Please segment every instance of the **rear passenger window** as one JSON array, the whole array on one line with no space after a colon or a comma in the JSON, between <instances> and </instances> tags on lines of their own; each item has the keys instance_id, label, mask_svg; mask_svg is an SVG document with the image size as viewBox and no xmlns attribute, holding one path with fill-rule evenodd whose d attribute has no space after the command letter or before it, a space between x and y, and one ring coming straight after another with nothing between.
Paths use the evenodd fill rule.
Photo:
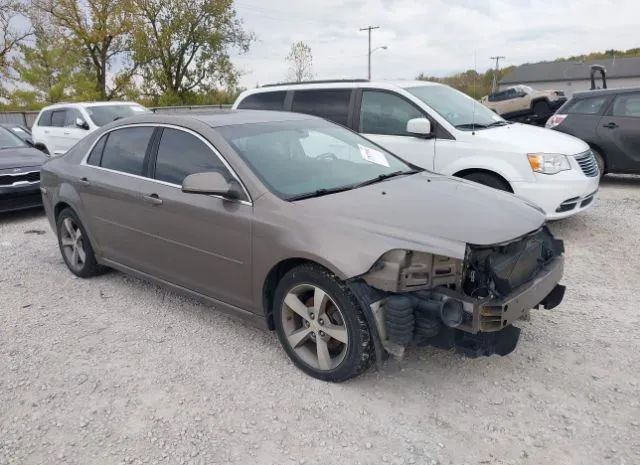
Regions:
<instances>
[{"instance_id":1,"label":"rear passenger window","mask_svg":"<svg viewBox=\"0 0 640 465\"><path fill-rule=\"evenodd\" d=\"M640 94L629 94L625 95L618 95L615 99L612 109L612 116L631 117L640 117Z\"/></svg>"},{"instance_id":2,"label":"rear passenger window","mask_svg":"<svg viewBox=\"0 0 640 465\"><path fill-rule=\"evenodd\" d=\"M293 100L292 111L319 116L343 125L347 125L348 121L348 115L351 93L351 89L342 89L330 90L314 90L296 91Z\"/></svg>"},{"instance_id":3,"label":"rear passenger window","mask_svg":"<svg viewBox=\"0 0 640 465\"><path fill-rule=\"evenodd\" d=\"M195 136L184 131L169 128L165 128L162 134L157 155L155 170L155 179L178 185L182 185L184 178L191 174L206 172L219 172L228 178L228 171L219 157L201 140Z\"/></svg>"},{"instance_id":4,"label":"rear passenger window","mask_svg":"<svg viewBox=\"0 0 640 465\"><path fill-rule=\"evenodd\" d=\"M37 125L43 127L48 127L52 125L51 118L52 120L52 113L54 113L50 110L48 110L43 112L38 121Z\"/></svg>"},{"instance_id":5,"label":"rear passenger window","mask_svg":"<svg viewBox=\"0 0 640 465\"><path fill-rule=\"evenodd\" d=\"M409 102L402 98L389 92L371 91L364 91L363 93L360 116L360 132L366 134L397 135L408 135L406 129L408 121L415 118L421 118L425 117L421 111Z\"/></svg>"},{"instance_id":6,"label":"rear passenger window","mask_svg":"<svg viewBox=\"0 0 640 465\"><path fill-rule=\"evenodd\" d=\"M239 103L238 108L241 109L270 110L283 110L286 93L285 91L279 91L277 92L268 92L253 94L248 96Z\"/></svg>"},{"instance_id":7,"label":"rear passenger window","mask_svg":"<svg viewBox=\"0 0 640 465\"><path fill-rule=\"evenodd\" d=\"M96 144L92 150L87 160L87 164L95 166L100 166L105 143L109 135L105 135Z\"/></svg>"},{"instance_id":8,"label":"rear passenger window","mask_svg":"<svg viewBox=\"0 0 640 465\"><path fill-rule=\"evenodd\" d=\"M567 113L572 114L580 114L595 115L600 114L607 101L606 95L601 97L595 97L577 100L572 104L571 104L567 110Z\"/></svg>"},{"instance_id":9,"label":"rear passenger window","mask_svg":"<svg viewBox=\"0 0 640 465\"><path fill-rule=\"evenodd\" d=\"M66 110L62 109L60 110L54 110L51 117L51 126L56 127L64 127L65 125L66 114Z\"/></svg>"},{"instance_id":10,"label":"rear passenger window","mask_svg":"<svg viewBox=\"0 0 640 465\"><path fill-rule=\"evenodd\" d=\"M154 127L138 127L132 128L117 129L109 133L102 155L101 166L110 169L136 175L143 175L143 171L145 155L154 130Z\"/></svg>"}]
</instances>

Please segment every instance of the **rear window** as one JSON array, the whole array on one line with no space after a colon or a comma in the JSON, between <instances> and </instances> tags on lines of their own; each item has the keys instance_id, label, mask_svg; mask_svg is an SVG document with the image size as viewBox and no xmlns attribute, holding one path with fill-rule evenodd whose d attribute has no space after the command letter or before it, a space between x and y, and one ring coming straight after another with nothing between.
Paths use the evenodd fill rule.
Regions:
<instances>
[{"instance_id":1,"label":"rear window","mask_svg":"<svg viewBox=\"0 0 640 465\"><path fill-rule=\"evenodd\" d=\"M572 103L569 104L565 111L570 114L577 114L596 115L601 113L607 101L607 96L601 96L599 97L594 97L576 100Z\"/></svg>"},{"instance_id":2,"label":"rear window","mask_svg":"<svg viewBox=\"0 0 640 465\"><path fill-rule=\"evenodd\" d=\"M342 125L347 125L348 121L348 115L351 93L350 89L328 89L324 90L310 90L296 91L293 100L292 111L302 113L318 116L333 121Z\"/></svg>"},{"instance_id":3,"label":"rear window","mask_svg":"<svg viewBox=\"0 0 640 465\"><path fill-rule=\"evenodd\" d=\"M135 127L115 130L109 133L102 155L101 166L110 169L140 176L143 175L144 163L146 152L154 130L154 127Z\"/></svg>"},{"instance_id":4,"label":"rear window","mask_svg":"<svg viewBox=\"0 0 640 465\"><path fill-rule=\"evenodd\" d=\"M276 92L268 92L253 94L248 96L239 103L238 108L241 109L268 110L283 110L286 93L285 91L278 91Z\"/></svg>"}]
</instances>

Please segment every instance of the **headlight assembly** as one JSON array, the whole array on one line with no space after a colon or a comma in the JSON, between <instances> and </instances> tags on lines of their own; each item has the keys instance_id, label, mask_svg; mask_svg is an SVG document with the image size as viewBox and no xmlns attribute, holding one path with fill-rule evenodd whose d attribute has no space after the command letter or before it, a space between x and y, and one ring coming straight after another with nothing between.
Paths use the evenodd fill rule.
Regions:
<instances>
[{"instance_id":1,"label":"headlight assembly","mask_svg":"<svg viewBox=\"0 0 640 465\"><path fill-rule=\"evenodd\" d=\"M535 172L546 174L556 174L563 171L572 169L571 168L567 155L547 153L531 153L527 155L531 169Z\"/></svg>"}]
</instances>

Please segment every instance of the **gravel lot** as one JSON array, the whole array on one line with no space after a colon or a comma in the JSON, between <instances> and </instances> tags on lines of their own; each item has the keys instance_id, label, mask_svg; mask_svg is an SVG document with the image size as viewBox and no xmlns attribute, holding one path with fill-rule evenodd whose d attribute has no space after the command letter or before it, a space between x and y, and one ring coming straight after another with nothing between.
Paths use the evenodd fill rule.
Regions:
<instances>
[{"instance_id":1,"label":"gravel lot","mask_svg":"<svg viewBox=\"0 0 640 465\"><path fill-rule=\"evenodd\" d=\"M551 225L567 246L566 299L558 309L534 311L531 322L525 322L519 347L512 355L472 360L431 348L411 349L405 359L341 385L325 384L303 375L289 362L273 334L249 327L200 304L116 272L91 280L76 279L63 265L54 236L41 211L0 216L0 464L118 464L122 463L257 464L519 464L640 465L640 178L614 177L605 180L595 206L585 214Z\"/></svg>"}]
</instances>

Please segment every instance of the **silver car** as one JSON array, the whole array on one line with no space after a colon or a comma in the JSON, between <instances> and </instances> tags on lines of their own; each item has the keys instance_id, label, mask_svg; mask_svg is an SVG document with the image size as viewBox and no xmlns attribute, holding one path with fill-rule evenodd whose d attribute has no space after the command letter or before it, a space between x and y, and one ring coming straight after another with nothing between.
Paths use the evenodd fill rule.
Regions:
<instances>
[{"instance_id":1,"label":"silver car","mask_svg":"<svg viewBox=\"0 0 640 465\"><path fill-rule=\"evenodd\" d=\"M81 277L92 277L111 267L162 284L275 330L288 356L301 370L321 380L342 381L357 375L390 354L399 355L412 344L454 348L471 356L510 353L516 345L520 331L513 324L535 306L555 307L562 299L565 288L558 284L563 272L562 244L544 226L544 214L537 208L512 195L468 182L427 172L410 165L357 134L335 124L311 116L263 111L241 111L185 117L146 114L111 123L87 137L62 157L47 162L42 170L42 194L48 218L58 237L60 250L69 270Z\"/></svg>"}]
</instances>

